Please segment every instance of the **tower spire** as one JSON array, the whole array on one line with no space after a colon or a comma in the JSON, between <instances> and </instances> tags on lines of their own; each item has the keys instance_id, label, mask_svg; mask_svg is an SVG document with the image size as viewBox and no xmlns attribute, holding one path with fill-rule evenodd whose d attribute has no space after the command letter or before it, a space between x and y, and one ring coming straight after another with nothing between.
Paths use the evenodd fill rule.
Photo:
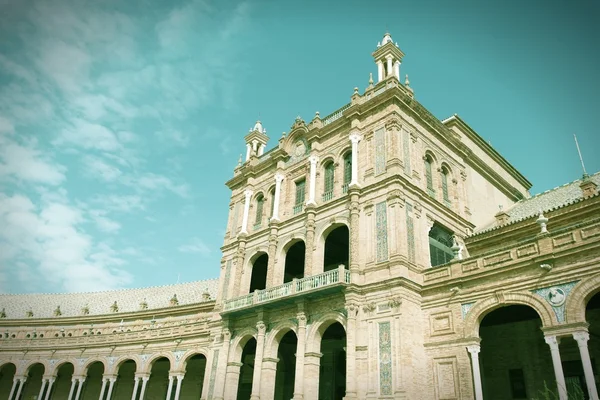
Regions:
<instances>
[{"instance_id":1,"label":"tower spire","mask_svg":"<svg viewBox=\"0 0 600 400\"><path fill-rule=\"evenodd\" d=\"M578 143L577 139L576 134L573 134L576 146L581 164L583 172L583 178L587 178L589 176L586 171L584 163L580 149Z\"/></svg>"},{"instance_id":2,"label":"tower spire","mask_svg":"<svg viewBox=\"0 0 600 400\"><path fill-rule=\"evenodd\" d=\"M383 37L382 41L377 44L377 48L373 54L378 70L378 83L389 77L395 77L399 82L400 78L400 66L404 54L393 40L391 35L387 30Z\"/></svg>"}]
</instances>

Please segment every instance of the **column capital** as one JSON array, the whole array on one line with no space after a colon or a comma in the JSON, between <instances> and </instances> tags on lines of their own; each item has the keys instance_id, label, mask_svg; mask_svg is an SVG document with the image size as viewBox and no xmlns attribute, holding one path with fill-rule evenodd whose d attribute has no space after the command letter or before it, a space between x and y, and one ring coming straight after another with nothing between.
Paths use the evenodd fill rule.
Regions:
<instances>
[{"instance_id":1,"label":"column capital","mask_svg":"<svg viewBox=\"0 0 600 400\"><path fill-rule=\"evenodd\" d=\"M183 379L185 372L179 371L172 371L174 372L169 372L169 378L174 378L172 377L179 379Z\"/></svg>"},{"instance_id":2,"label":"column capital","mask_svg":"<svg viewBox=\"0 0 600 400\"><path fill-rule=\"evenodd\" d=\"M585 331L578 331L572 333L573 338L577 341L579 345L585 344L588 342L589 338L589 333Z\"/></svg>"},{"instance_id":3,"label":"column capital","mask_svg":"<svg viewBox=\"0 0 600 400\"><path fill-rule=\"evenodd\" d=\"M387 58L388 60L393 58L394 57L390 54L389 54L385 56L386 60Z\"/></svg>"},{"instance_id":4,"label":"column capital","mask_svg":"<svg viewBox=\"0 0 600 400\"><path fill-rule=\"evenodd\" d=\"M468 352L472 355L476 355L480 352L481 348L482 347L478 344L473 344L475 345L470 345L466 346Z\"/></svg>"},{"instance_id":5,"label":"column capital","mask_svg":"<svg viewBox=\"0 0 600 400\"><path fill-rule=\"evenodd\" d=\"M253 192L251 189L246 189L244 192L245 197L248 198L252 196Z\"/></svg>"},{"instance_id":6,"label":"column capital","mask_svg":"<svg viewBox=\"0 0 600 400\"><path fill-rule=\"evenodd\" d=\"M298 313L297 313L296 317L298 321L298 327L306 327L307 318L305 313L304 312L300 312Z\"/></svg>"},{"instance_id":7,"label":"column capital","mask_svg":"<svg viewBox=\"0 0 600 400\"><path fill-rule=\"evenodd\" d=\"M276 173L274 177L276 182L279 183L283 181L284 179L284 175L279 173Z\"/></svg>"},{"instance_id":8,"label":"column capital","mask_svg":"<svg viewBox=\"0 0 600 400\"><path fill-rule=\"evenodd\" d=\"M149 378L150 374L149 373L145 373L139 372L141 373L135 373L135 377L136 379L140 379Z\"/></svg>"},{"instance_id":9,"label":"column capital","mask_svg":"<svg viewBox=\"0 0 600 400\"><path fill-rule=\"evenodd\" d=\"M350 140L353 144L356 143L360 142L362 140L362 136L360 134L356 133L351 133L349 137Z\"/></svg>"},{"instance_id":10,"label":"column capital","mask_svg":"<svg viewBox=\"0 0 600 400\"><path fill-rule=\"evenodd\" d=\"M558 346L560 342L560 338L556 337L558 336L550 335L552 336L544 336L544 339L547 344L552 348L550 349L558 349Z\"/></svg>"},{"instance_id":11,"label":"column capital","mask_svg":"<svg viewBox=\"0 0 600 400\"><path fill-rule=\"evenodd\" d=\"M258 321L256 327L259 335L264 335L266 331L266 326L264 322L262 321Z\"/></svg>"},{"instance_id":12,"label":"column capital","mask_svg":"<svg viewBox=\"0 0 600 400\"><path fill-rule=\"evenodd\" d=\"M314 165L319 162L319 157L316 155L312 155L309 157L309 161L311 165Z\"/></svg>"}]
</instances>

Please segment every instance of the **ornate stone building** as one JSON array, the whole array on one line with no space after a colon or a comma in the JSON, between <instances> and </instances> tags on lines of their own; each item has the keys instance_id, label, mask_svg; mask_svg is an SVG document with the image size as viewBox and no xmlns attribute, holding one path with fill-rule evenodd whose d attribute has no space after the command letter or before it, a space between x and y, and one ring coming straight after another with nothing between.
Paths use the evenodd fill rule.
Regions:
<instances>
[{"instance_id":1,"label":"ornate stone building","mask_svg":"<svg viewBox=\"0 0 600 400\"><path fill-rule=\"evenodd\" d=\"M180 285L99 293L0 296L0 399L313 399L531 399L551 390L559 399L598 399L597 388L600 335L600 172L535 196L529 196L530 183L457 115L440 122L417 101L407 79L400 83L400 66L404 54L387 33L373 54L377 69L377 83L372 80L362 94L356 87L349 103L322 119L318 112L308 124L299 117L271 150L265 152L268 136L259 121L246 136L246 156L227 183L232 192L219 279Z\"/></svg>"}]
</instances>

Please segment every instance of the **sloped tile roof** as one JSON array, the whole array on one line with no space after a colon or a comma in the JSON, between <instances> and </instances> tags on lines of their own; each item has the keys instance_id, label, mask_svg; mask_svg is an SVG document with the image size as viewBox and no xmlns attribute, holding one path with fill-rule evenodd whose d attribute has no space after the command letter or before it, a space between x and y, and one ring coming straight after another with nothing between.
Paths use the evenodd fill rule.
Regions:
<instances>
[{"instance_id":1,"label":"sloped tile roof","mask_svg":"<svg viewBox=\"0 0 600 400\"><path fill-rule=\"evenodd\" d=\"M200 303L208 300L203 300L203 293L208 292L212 298L208 301L212 301L216 298L218 287L218 279L212 279L186 283L162 286L87 293L32 294L0 294L0 309L5 309L6 319L28 319L27 313L29 310L33 311L33 319L54 317L54 310L59 306L63 317L82 316L82 308L89 307L89 315L96 315L113 314L111 307L116 300L118 308L118 313L141 311L140 303L146 301L148 310L169 307L171 298L176 294L179 305L186 305Z\"/></svg>"},{"instance_id":2,"label":"sloped tile roof","mask_svg":"<svg viewBox=\"0 0 600 400\"><path fill-rule=\"evenodd\" d=\"M504 225L509 225L536 215L538 215L539 211L546 212L568 205L581 200L583 198L580 186L582 179L577 180L549 190L526 199L521 200L505 211L509 216L509 222ZM495 221L476 229L472 236L487 232L499 227ZM588 177L600 187L600 171Z\"/></svg>"}]
</instances>

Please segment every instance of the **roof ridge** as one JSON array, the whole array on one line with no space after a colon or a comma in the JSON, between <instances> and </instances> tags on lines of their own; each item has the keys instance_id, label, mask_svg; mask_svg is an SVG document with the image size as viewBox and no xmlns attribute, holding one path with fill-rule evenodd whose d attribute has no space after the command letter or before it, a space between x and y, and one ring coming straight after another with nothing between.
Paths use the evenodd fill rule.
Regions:
<instances>
[{"instance_id":1,"label":"roof ridge","mask_svg":"<svg viewBox=\"0 0 600 400\"><path fill-rule=\"evenodd\" d=\"M120 293L129 291L149 289L162 288L166 288L170 287L179 286L190 285L196 283L200 283L212 281L218 281L220 278L212 278L208 279L179 283L162 285L149 286L132 288L122 288L109 290L97 291L77 292L41 293L0 293L0 297L19 296L29 296L52 295L78 295L87 294L114 293Z\"/></svg>"}]
</instances>

